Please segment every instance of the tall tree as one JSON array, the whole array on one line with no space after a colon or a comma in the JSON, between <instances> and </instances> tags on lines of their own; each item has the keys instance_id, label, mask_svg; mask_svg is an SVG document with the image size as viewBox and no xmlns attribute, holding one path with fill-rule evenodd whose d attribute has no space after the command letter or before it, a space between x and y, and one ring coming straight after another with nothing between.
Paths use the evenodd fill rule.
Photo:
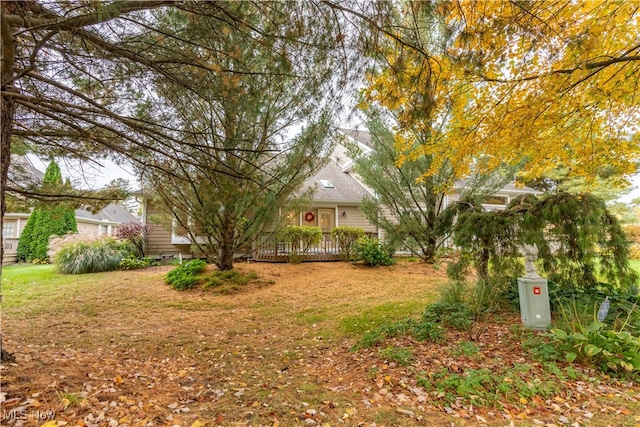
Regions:
<instances>
[{"instance_id":1,"label":"tall tree","mask_svg":"<svg viewBox=\"0 0 640 427\"><path fill-rule=\"evenodd\" d=\"M397 161L397 153L395 136L380 115L369 110L367 126L371 134L371 152L365 152L353 146L352 155L355 160L355 169L361 181L375 192L375 197L366 198L361 204L361 208L369 221L385 231L386 238L407 249L427 262L433 262L438 248L443 244L448 235L448 230L442 229L440 222L445 203L444 183L448 180L450 172L443 169L440 175L420 179L425 170L429 168L431 157L421 156L399 165Z\"/></svg>"},{"instance_id":2,"label":"tall tree","mask_svg":"<svg viewBox=\"0 0 640 427\"><path fill-rule=\"evenodd\" d=\"M34 209L30 216L20 237L17 250L18 259L22 261L30 261L35 259L44 260L48 259L49 238L54 235L61 236L71 232L77 232L77 225L74 210L62 203L52 204L48 204ZM63 181L60 169L56 162L52 160L49 164L44 175L42 188L54 192L56 188L63 186Z\"/></svg>"},{"instance_id":3,"label":"tall tree","mask_svg":"<svg viewBox=\"0 0 640 427\"><path fill-rule=\"evenodd\" d=\"M617 184L624 184L630 174L634 173L640 152L638 141L640 103L638 98L640 79L640 10L635 2L585 1L522 2L453 0L446 2L420 1L405 3L400 13L402 21L387 30L389 44L381 51L388 64L373 75L368 93L371 100L398 111L398 131L407 133L407 143L397 145L402 152L400 162L415 155L433 155L434 161L424 175L437 174L443 164L451 165L457 176L465 176L474 158L485 156L489 168L523 163L519 175L526 180L535 179L563 163L572 175L591 179L606 169L612 170L611 179ZM416 144L412 135L429 133L433 136L423 144ZM444 132L436 132L444 125Z\"/></svg>"},{"instance_id":4,"label":"tall tree","mask_svg":"<svg viewBox=\"0 0 640 427\"><path fill-rule=\"evenodd\" d=\"M251 245L258 236L278 222L278 208L287 205L303 180L319 166L328 153L330 121L348 75L339 70L345 58L337 51L340 32L331 14L310 13L298 4L285 2L271 4L268 20L252 2L238 2L231 6L248 28L258 28L275 37L257 38L234 30L232 24L204 15L194 16L172 11L161 17L169 32L180 34L191 41L194 51L201 48L219 54L197 59L197 65L188 70L198 82L193 87L197 93L181 90L172 83L158 78L154 82L162 106L150 101L143 113L155 121L171 122L181 135L181 142L166 153L146 156L144 168L139 168L146 187L155 195L155 201L165 207L172 217L166 224L189 236L197 251L216 263L221 270L233 269L233 253ZM188 47L185 56L196 56ZM165 165L178 159L170 169Z\"/></svg>"},{"instance_id":5,"label":"tall tree","mask_svg":"<svg viewBox=\"0 0 640 427\"><path fill-rule=\"evenodd\" d=\"M282 32L272 26L266 30L246 21L238 2L185 2L169 0L91 2L79 1L1 1L1 87L0 194L6 191L12 141L44 156L67 155L95 162L105 155L144 164L150 152L167 157L175 144L181 144L180 130L167 121L154 122L144 113L145 105L156 100L147 88L151 79L168 81L178 89L198 95L196 84L204 73L220 71L209 67L210 59L230 54L190 40L187 33L173 32L157 19L158 13L181 12L190 18L206 17L234 32L267 44L277 50L281 41L294 40L296 31ZM288 5L310 19L315 16L321 26L330 23L335 30L331 45L340 47L344 58L356 56L345 21L340 19L340 12L319 1ZM282 7L281 2L246 1L267 20ZM338 74L359 72L346 60L333 70ZM198 166L186 158L173 155L171 161ZM5 204L0 202L0 221L5 211ZM228 68L227 76L234 76L238 71ZM326 45L309 45L321 49ZM18 185L11 190L23 191ZM50 195L35 193L43 198Z\"/></svg>"}]
</instances>

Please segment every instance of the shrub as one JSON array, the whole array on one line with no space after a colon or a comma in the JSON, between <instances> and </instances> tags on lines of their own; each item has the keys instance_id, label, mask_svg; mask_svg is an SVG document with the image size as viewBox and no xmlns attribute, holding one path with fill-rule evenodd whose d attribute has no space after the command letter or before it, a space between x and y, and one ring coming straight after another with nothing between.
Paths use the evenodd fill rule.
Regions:
<instances>
[{"instance_id":1,"label":"shrub","mask_svg":"<svg viewBox=\"0 0 640 427\"><path fill-rule=\"evenodd\" d=\"M74 233L77 232L77 225L74 210L70 208L63 203L50 203L45 206L37 207L30 216L18 242L17 255L19 261L26 261L30 262L34 259L41 261L46 260L49 247L49 240L51 236L59 236L64 235L70 232ZM54 188L57 192L64 185L60 169L56 163L52 160L47 167L43 180L43 187L48 188Z\"/></svg>"},{"instance_id":2,"label":"shrub","mask_svg":"<svg viewBox=\"0 0 640 427\"><path fill-rule=\"evenodd\" d=\"M556 319L561 329L576 331L576 325L583 325L591 323L594 319L594 315L605 298L609 299L610 306L607 317L602 321L614 329L624 330L636 334L640 333L640 310L635 309L640 302L640 295L637 287L633 286L623 289L607 283L599 283L595 286L586 288L566 288L560 287L549 281L549 293L552 310L559 314Z\"/></svg>"},{"instance_id":3,"label":"shrub","mask_svg":"<svg viewBox=\"0 0 640 427\"><path fill-rule=\"evenodd\" d=\"M627 225L623 227L623 229L629 241L630 241L636 244L640 244L640 226L636 225Z\"/></svg>"},{"instance_id":4,"label":"shrub","mask_svg":"<svg viewBox=\"0 0 640 427\"><path fill-rule=\"evenodd\" d=\"M364 264L368 266L387 266L396 263L392 256L395 250L389 243L381 242L365 237L358 239L355 243L356 261L363 261Z\"/></svg>"},{"instance_id":5,"label":"shrub","mask_svg":"<svg viewBox=\"0 0 640 427\"><path fill-rule=\"evenodd\" d=\"M287 226L280 231L277 238L281 241L289 244L288 261L293 264L297 264L301 262L301 257L306 254L312 245L320 243L322 240L322 231L320 227L312 226Z\"/></svg>"},{"instance_id":6,"label":"shrub","mask_svg":"<svg viewBox=\"0 0 640 427\"><path fill-rule=\"evenodd\" d=\"M148 226L135 223L123 223L115 227L113 235L117 239L129 242L135 249L138 257L143 258L145 257L145 241L148 230Z\"/></svg>"},{"instance_id":7,"label":"shrub","mask_svg":"<svg viewBox=\"0 0 640 427\"><path fill-rule=\"evenodd\" d=\"M200 280L199 276L206 267L206 261L195 259L185 262L176 268L170 271L165 277L165 282L177 290L184 290L193 288L198 284Z\"/></svg>"},{"instance_id":8,"label":"shrub","mask_svg":"<svg viewBox=\"0 0 640 427\"><path fill-rule=\"evenodd\" d=\"M337 244L341 258L345 261L351 261L356 259L355 242L360 238L365 236L363 228L344 226L340 226L332 229L331 233Z\"/></svg>"},{"instance_id":9,"label":"shrub","mask_svg":"<svg viewBox=\"0 0 640 427\"><path fill-rule=\"evenodd\" d=\"M640 243L635 242L630 246L629 251L629 258L633 260L640 260Z\"/></svg>"},{"instance_id":10,"label":"shrub","mask_svg":"<svg viewBox=\"0 0 640 427\"><path fill-rule=\"evenodd\" d=\"M116 270L121 260L127 256L128 248L120 242L108 237L86 236L76 234L66 236L62 238L52 239L53 250L50 251L58 270L62 273L69 274L77 274L92 273Z\"/></svg>"},{"instance_id":11,"label":"shrub","mask_svg":"<svg viewBox=\"0 0 640 427\"><path fill-rule=\"evenodd\" d=\"M118 266L119 269L126 270L130 270L144 268L152 266L160 265L160 263L149 257L139 258L132 254L127 257L121 260Z\"/></svg>"},{"instance_id":12,"label":"shrub","mask_svg":"<svg viewBox=\"0 0 640 427\"><path fill-rule=\"evenodd\" d=\"M467 331L472 327L474 316L473 311L469 305L463 302L454 304L443 301L438 301L438 302L428 305L423 314L423 321L440 323L441 325L461 331Z\"/></svg>"}]
</instances>

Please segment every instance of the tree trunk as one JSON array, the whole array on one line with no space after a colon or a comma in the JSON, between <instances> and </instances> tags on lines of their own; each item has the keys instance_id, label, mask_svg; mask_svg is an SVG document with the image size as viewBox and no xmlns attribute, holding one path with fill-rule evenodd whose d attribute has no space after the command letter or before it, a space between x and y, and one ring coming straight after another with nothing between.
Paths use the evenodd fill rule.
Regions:
<instances>
[{"instance_id":1,"label":"tree trunk","mask_svg":"<svg viewBox=\"0 0 640 427\"><path fill-rule=\"evenodd\" d=\"M2 226L6 209L5 196L5 192L7 181L10 161L11 139L15 109L15 102L13 98L10 94L17 92L13 81L15 60L15 47L13 34L13 30L5 19L3 14L0 14L1 26L1 43L2 53L0 69L0 88L3 93L0 102L0 282L2 275L2 266L4 254L4 238L2 230ZM9 361L14 360L11 355L2 348L2 333L0 330L0 361ZM0 302L2 299L2 294L0 289Z\"/></svg>"},{"instance_id":2,"label":"tree trunk","mask_svg":"<svg viewBox=\"0 0 640 427\"><path fill-rule=\"evenodd\" d=\"M227 243L223 243L220 248L219 256L218 258L217 265L218 269L224 271L233 269L233 250L232 245Z\"/></svg>"},{"instance_id":3,"label":"tree trunk","mask_svg":"<svg viewBox=\"0 0 640 427\"><path fill-rule=\"evenodd\" d=\"M436 258L437 243L437 239L435 236L431 235L427 237L426 245L423 246L422 251L422 259L427 263L431 264L435 262Z\"/></svg>"},{"instance_id":4,"label":"tree trunk","mask_svg":"<svg viewBox=\"0 0 640 427\"><path fill-rule=\"evenodd\" d=\"M6 209L5 196L10 160L12 126L15 110L15 103L11 97L3 95L1 98L1 107L0 119L1 123L0 150L0 223L3 223ZM0 277L2 272L2 262L4 254L4 244L0 244ZM2 233L2 229L0 226L0 241L3 241L4 237ZM10 91L3 86L1 91Z\"/></svg>"},{"instance_id":5,"label":"tree trunk","mask_svg":"<svg viewBox=\"0 0 640 427\"><path fill-rule=\"evenodd\" d=\"M490 252L488 248L485 247L481 249L481 253L476 267L479 278L487 284L489 280L489 270Z\"/></svg>"},{"instance_id":6,"label":"tree trunk","mask_svg":"<svg viewBox=\"0 0 640 427\"><path fill-rule=\"evenodd\" d=\"M2 270L4 254L4 238L3 231L4 217L6 209L5 196L5 191L7 182L10 160L11 138L13 122L15 111L15 103L11 96L2 95L0 103L0 121L1 125L0 134L0 281L2 277ZM15 362L15 358L2 348L3 334L0 330L0 361L7 362ZM16 91L12 84L8 87L3 84L2 91L11 92ZM2 78L2 83L11 79L7 79L3 61ZM0 288L0 301L2 301L2 294Z\"/></svg>"},{"instance_id":7,"label":"tree trunk","mask_svg":"<svg viewBox=\"0 0 640 427\"><path fill-rule=\"evenodd\" d=\"M233 268L233 262L234 248L235 248L233 236L234 232L233 226L227 223L228 224L223 224L223 229L221 237L221 241L219 246L217 262L216 264L218 268L223 271L232 270Z\"/></svg>"}]
</instances>

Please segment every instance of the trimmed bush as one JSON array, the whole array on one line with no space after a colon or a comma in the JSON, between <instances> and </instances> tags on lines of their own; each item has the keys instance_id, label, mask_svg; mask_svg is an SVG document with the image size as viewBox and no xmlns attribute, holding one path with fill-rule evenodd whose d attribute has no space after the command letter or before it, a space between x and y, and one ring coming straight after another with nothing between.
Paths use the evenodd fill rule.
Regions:
<instances>
[{"instance_id":1,"label":"trimmed bush","mask_svg":"<svg viewBox=\"0 0 640 427\"><path fill-rule=\"evenodd\" d=\"M355 242L359 239L365 236L364 230L361 228L345 226L340 226L332 229L331 233L333 238L336 240L341 258L345 261L352 261L356 259L357 255L355 248Z\"/></svg>"},{"instance_id":2,"label":"trimmed bush","mask_svg":"<svg viewBox=\"0 0 640 427\"><path fill-rule=\"evenodd\" d=\"M17 255L19 261L25 261L30 262L36 258L40 264L48 260L47 255L49 248L49 240L52 235L62 236L70 232L77 232L77 225L74 211L63 204L54 204L49 206L36 208L30 216L18 242ZM46 170L43 180L43 186L47 188L57 189L63 185L62 175L59 166L52 160Z\"/></svg>"},{"instance_id":3,"label":"trimmed bush","mask_svg":"<svg viewBox=\"0 0 640 427\"><path fill-rule=\"evenodd\" d=\"M320 243L322 240L322 231L320 227L312 226L287 226L282 229L278 235L278 239L281 241L289 244L288 263L297 264L301 262L301 257L306 254L312 245Z\"/></svg>"},{"instance_id":4,"label":"trimmed bush","mask_svg":"<svg viewBox=\"0 0 640 427\"><path fill-rule=\"evenodd\" d=\"M125 258L120 261L118 268L124 270L130 270L143 268L160 265L160 263L149 257L139 258L132 254Z\"/></svg>"},{"instance_id":5,"label":"trimmed bush","mask_svg":"<svg viewBox=\"0 0 640 427\"><path fill-rule=\"evenodd\" d=\"M55 250L50 251L59 272L66 274L77 274L92 273L117 270L120 262L128 253L128 245L122 243L107 237L97 238L93 236L69 235L52 241Z\"/></svg>"},{"instance_id":6,"label":"trimmed bush","mask_svg":"<svg viewBox=\"0 0 640 427\"><path fill-rule=\"evenodd\" d=\"M190 289L198 285L200 279L199 275L203 272L206 267L206 261L196 259L185 262L165 275L165 282L177 290L185 290Z\"/></svg>"},{"instance_id":7,"label":"trimmed bush","mask_svg":"<svg viewBox=\"0 0 640 427\"><path fill-rule=\"evenodd\" d=\"M396 263L392 256L395 250L389 243L376 241L366 237L364 237L357 240L354 245L356 254L357 254L356 261L361 261L368 266L388 266Z\"/></svg>"}]
</instances>

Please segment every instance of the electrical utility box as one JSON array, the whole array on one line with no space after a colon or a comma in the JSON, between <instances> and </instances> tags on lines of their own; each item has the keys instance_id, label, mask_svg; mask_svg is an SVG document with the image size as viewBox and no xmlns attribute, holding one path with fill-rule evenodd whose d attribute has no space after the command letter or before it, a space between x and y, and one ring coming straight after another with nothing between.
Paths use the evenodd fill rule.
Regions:
<instances>
[{"instance_id":1,"label":"electrical utility box","mask_svg":"<svg viewBox=\"0 0 640 427\"><path fill-rule=\"evenodd\" d=\"M551 323L550 305L549 301L547 280L538 276L537 278L530 278L524 277L518 278L519 295L522 321L523 325L528 328L538 330L547 330Z\"/></svg>"}]
</instances>

